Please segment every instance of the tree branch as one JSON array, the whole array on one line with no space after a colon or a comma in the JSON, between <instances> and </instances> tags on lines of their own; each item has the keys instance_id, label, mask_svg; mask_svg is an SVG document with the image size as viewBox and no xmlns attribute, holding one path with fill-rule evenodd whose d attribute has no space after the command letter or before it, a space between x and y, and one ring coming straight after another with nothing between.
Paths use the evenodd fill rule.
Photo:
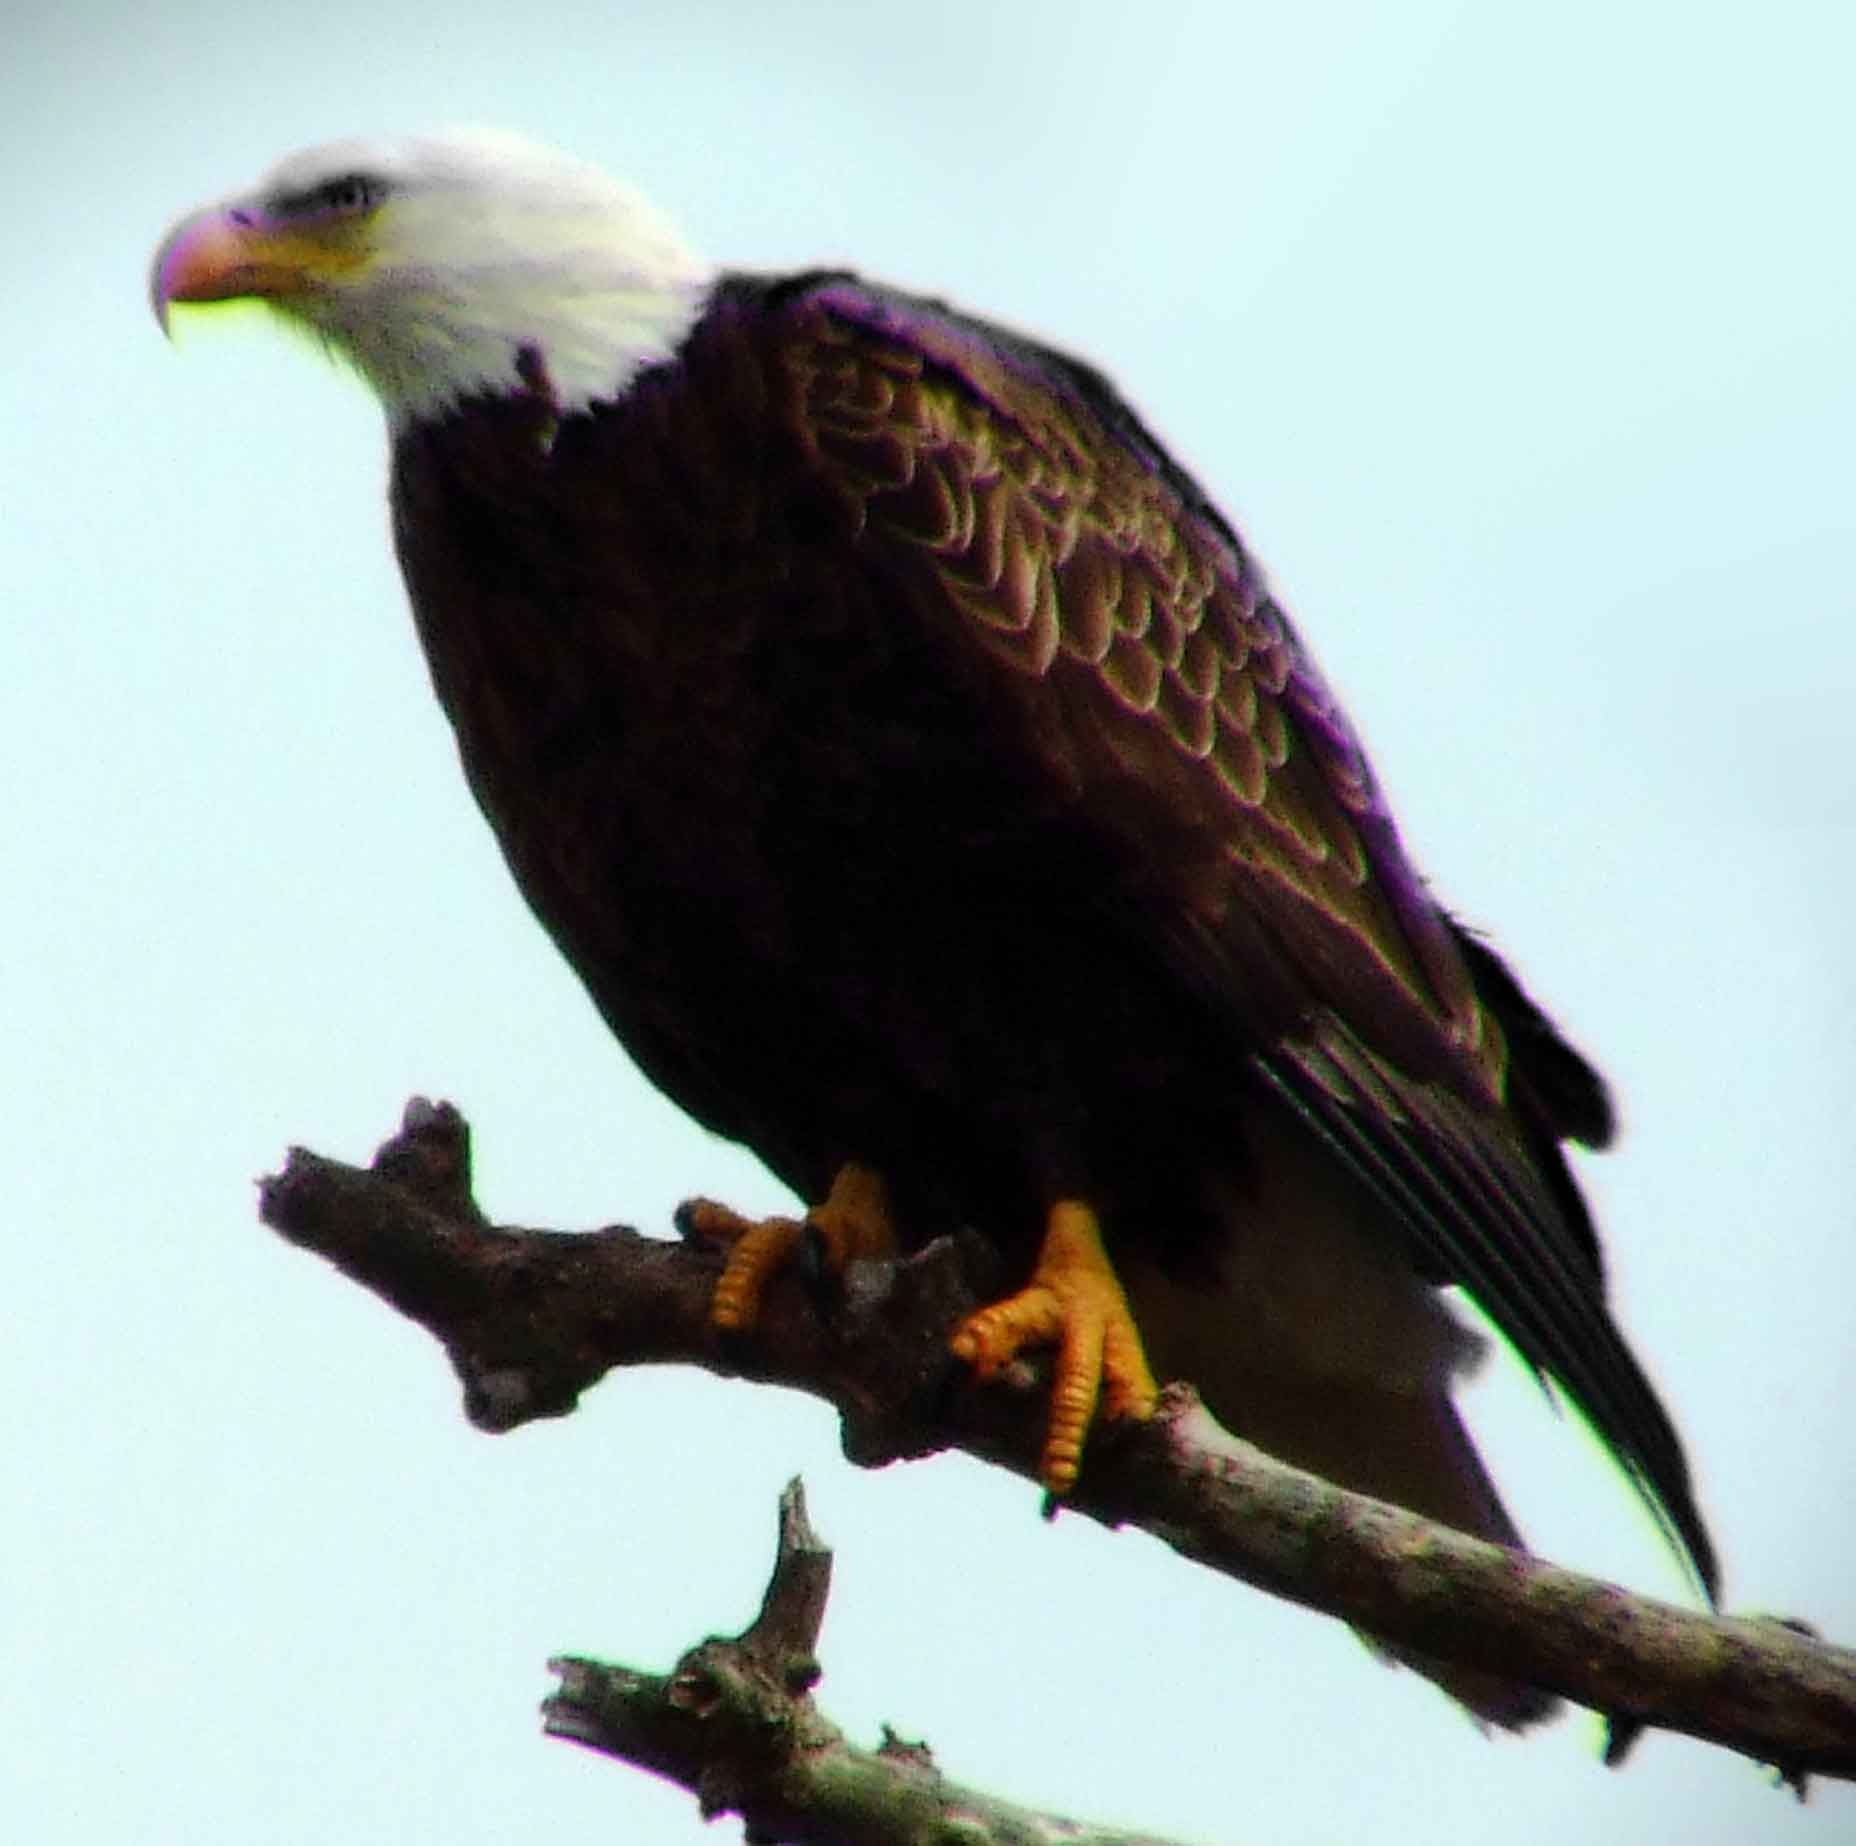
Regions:
<instances>
[{"instance_id":1,"label":"tree branch","mask_svg":"<svg viewBox=\"0 0 1856 1846\"><path fill-rule=\"evenodd\" d=\"M792 1842L796 1846L932 1846L956 1838L973 1846L1167 1846L1167 1842L1026 1811L945 1780L925 1746L887 1734L875 1752L856 1748L818 1711L810 1692L821 1676L815 1650L829 1587L831 1556L808 1524L801 1484L795 1479L781 1497L779 1546L762 1609L752 1626L733 1639L713 1637L688 1650L667 1677L572 1657L550 1662L562 1685L542 1706L547 1734L580 1743L663 1776L696 1793L705 1820L731 1811L743 1817L749 1842Z\"/></svg>"},{"instance_id":2,"label":"tree branch","mask_svg":"<svg viewBox=\"0 0 1856 1846\"><path fill-rule=\"evenodd\" d=\"M260 1188L263 1221L377 1294L442 1342L463 1384L466 1415L491 1432L571 1411L581 1393L616 1366L672 1361L809 1391L838 1409L846 1456L865 1467L956 1447L1035 1480L1045 1409L1041 1375L1024 1365L983 1389L949 1358L946 1340L959 1319L999 1291L992 1250L972 1235L941 1238L902 1262L853 1263L833 1301L817 1304L794 1277L774 1284L753 1337L724 1343L707 1313L721 1255L703 1243L649 1239L623 1226L576 1234L490 1226L470 1195L469 1130L455 1108L415 1100L368 1170L299 1150ZM1704 1617L1461 1534L1277 1462L1216 1426L1186 1386L1171 1386L1152 1423L1103 1427L1092 1436L1084 1477L1064 1506L1112 1525L1135 1523L1200 1563L1414 1649L1537 1684L1610 1716L1621 1738L1644 1725L1683 1732L1773 1765L1801 1791L1807 1774L1856 1778L1856 1655L1778 1621Z\"/></svg>"}]
</instances>

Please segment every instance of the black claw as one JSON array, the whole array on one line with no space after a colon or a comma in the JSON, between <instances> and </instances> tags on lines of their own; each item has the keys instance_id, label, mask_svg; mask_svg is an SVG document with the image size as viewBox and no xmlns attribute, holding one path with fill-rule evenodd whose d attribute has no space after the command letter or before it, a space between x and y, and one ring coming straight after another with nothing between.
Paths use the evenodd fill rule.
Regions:
<instances>
[{"instance_id":1,"label":"black claw","mask_svg":"<svg viewBox=\"0 0 1856 1846\"><path fill-rule=\"evenodd\" d=\"M697 1241L694 1200L685 1200L677 1205L672 1215L672 1224L678 1236L686 1242Z\"/></svg>"},{"instance_id":2,"label":"black claw","mask_svg":"<svg viewBox=\"0 0 1856 1846\"><path fill-rule=\"evenodd\" d=\"M710 1329L717 1349L726 1361L743 1362L752 1351L754 1344L754 1328L720 1327L711 1320Z\"/></svg>"},{"instance_id":3,"label":"black claw","mask_svg":"<svg viewBox=\"0 0 1856 1846\"><path fill-rule=\"evenodd\" d=\"M1635 1718L1613 1713L1605 1716L1606 1733L1602 1761L1608 1769L1622 1766L1645 1730L1643 1723Z\"/></svg>"},{"instance_id":4,"label":"black claw","mask_svg":"<svg viewBox=\"0 0 1856 1846\"><path fill-rule=\"evenodd\" d=\"M793 1260L792 1269L822 1325L830 1332L841 1332L842 1311L845 1303L845 1291L842 1279L832 1266L830 1247L823 1233L808 1219Z\"/></svg>"}]
</instances>

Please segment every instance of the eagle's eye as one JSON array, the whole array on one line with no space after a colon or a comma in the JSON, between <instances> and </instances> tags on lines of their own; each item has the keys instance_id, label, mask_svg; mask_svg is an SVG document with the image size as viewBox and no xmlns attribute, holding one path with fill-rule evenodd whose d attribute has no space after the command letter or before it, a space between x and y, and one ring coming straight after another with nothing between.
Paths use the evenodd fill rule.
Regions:
<instances>
[{"instance_id":1,"label":"eagle's eye","mask_svg":"<svg viewBox=\"0 0 1856 1846\"><path fill-rule=\"evenodd\" d=\"M296 218L324 216L335 217L355 216L370 210L380 203L386 192L385 183L369 173L355 172L342 175L304 190L279 196L272 201L272 209L280 217Z\"/></svg>"}]
</instances>

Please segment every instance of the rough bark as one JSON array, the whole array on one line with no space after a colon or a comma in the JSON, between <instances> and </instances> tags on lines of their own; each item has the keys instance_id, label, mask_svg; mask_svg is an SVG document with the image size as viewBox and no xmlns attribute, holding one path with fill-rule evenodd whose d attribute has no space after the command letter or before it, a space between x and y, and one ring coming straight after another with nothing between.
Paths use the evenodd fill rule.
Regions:
<instances>
[{"instance_id":1,"label":"rough bark","mask_svg":"<svg viewBox=\"0 0 1856 1846\"><path fill-rule=\"evenodd\" d=\"M747 1841L816 1846L1059 1846L1168 1846L1160 1839L1025 1810L948 1781L925 1746L887 1732L876 1750L858 1749L821 1713L810 1694L822 1675L815 1651L829 1587L831 1556L808 1524L801 1484L795 1479L782 1494L778 1551L761 1612L741 1636L709 1638L687 1651L668 1676L571 1657L550 1662L562 1684L543 1706L545 1730L654 1772L691 1790L706 1819L733 1812L744 1818Z\"/></svg>"},{"instance_id":2,"label":"rough bark","mask_svg":"<svg viewBox=\"0 0 1856 1846\"><path fill-rule=\"evenodd\" d=\"M854 1265L828 1298L793 1275L774 1284L752 1337L722 1342L707 1315L721 1255L704 1243L649 1238L621 1225L579 1233L491 1226L471 1197L468 1126L452 1107L414 1100L399 1132L364 1170L294 1149L283 1172L262 1183L261 1216L283 1236L325 1258L438 1338L459 1374L470 1421L491 1432L571 1411L582 1392L619 1365L674 1362L806 1390L838 1409L847 1457L866 1467L956 1447L1035 1480L1045 1410L1041 1377L1026 1365L982 1389L946 1353L950 1329L998 1287L991 1250L973 1237L944 1237L904 1261ZM1340 1618L1387 1641L1536 1683L1611 1717L1617 1758L1641 1727L1681 1731L1772 1765L1801 1792L1808 1774L1856 1777L1856 1655L1782 1621L1701 1616L1454 1532L1279 1463L1214 1425L1187 1387L1170 1386L1152 1423L1101 1428L1093 1435L1082 1480L1063 1507L1113 1525L1135 1523L1203 1565Z\"/></svg>"}]
</instances>

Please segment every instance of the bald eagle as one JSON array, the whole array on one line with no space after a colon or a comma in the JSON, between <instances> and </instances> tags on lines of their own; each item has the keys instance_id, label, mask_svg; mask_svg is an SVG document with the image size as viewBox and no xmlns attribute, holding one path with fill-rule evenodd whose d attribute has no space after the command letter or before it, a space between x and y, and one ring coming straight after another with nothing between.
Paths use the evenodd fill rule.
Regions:
<instances>
[{"instance_id":1,"label":"bald eagle","mask_svg":"<svg viewBox=\"0 0 1856 1846\"><path fill-rule=\"evenodd\" d=\"M1604 1086L1496 955L1427 895L1347 719L1233 527L1098 371L1015 333L843 271L758 275L710 270L643 201L590 167L502 136L334 144L285 160L253 190L180 221L154 261L155 306L256 296L353 364L380 395L391 431L393 533L420 636L471 787L526 898L640 1068L700 1123L749 1147L804 1199L832 1260L914 1243L957 1222L994 1240L1019 1286L956 1331L953 1350L986 1378L1027 1346L1057 1346L1043 1475L1053 1493L1073 1485L1093 1416L1149 1414L1156 1374L1192 1378L1220 1418L1281 1457L1509 1546L1520 1541L1448 1395L1482 1345L1441 1292L1458 1284L1592 1423L1711 1595L1717 1567L1675 1429L1608 1312L1598 1242L1562 1144L1605 1145L1614 1123ZM717 1325L746 1330L798 1230L715 1214L709 1228L733 1240L713 1306ZM1517 1728L1552 1708L1536 1689L1420 1660L1477 1717Z\"/></svg>"}]
</instances>

